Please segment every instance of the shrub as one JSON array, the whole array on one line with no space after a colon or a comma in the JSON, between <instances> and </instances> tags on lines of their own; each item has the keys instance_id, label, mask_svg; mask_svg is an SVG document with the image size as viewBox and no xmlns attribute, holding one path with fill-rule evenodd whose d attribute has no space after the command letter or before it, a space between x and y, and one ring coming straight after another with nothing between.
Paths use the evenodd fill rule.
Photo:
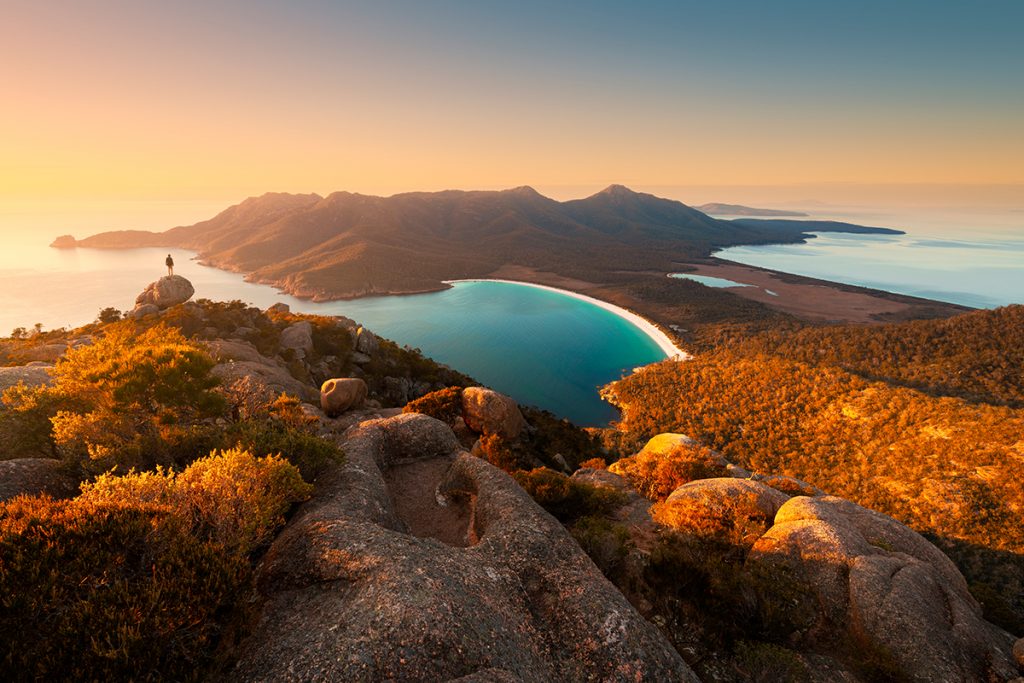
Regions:
<instances>
[{"instance_id":1,"label":"shrub","mask_svg":"<svg viewBox=\"0 0 1024 683\"><path fill-rule=\"evenodd\" d=\"M86 485L78 498L60 502L47 497L20 497L0 505L0 634L6 653L0 661L0 680L202 680L215 662L216 650L252 584L252 552L271 538L291 504L307 497L310 491L293 466L276 457L259 458L234 449L198 460L178 475L163 469L117 477L109 473Z\"/></svg>"},{"instance_id":2,"label":"shrub","mask_svg":"<svg viewBox=\"0 0 1024 683\"><path fill-rule=\"evenodd\" d=\"M528 435L529 447L539 461L549 465L554 463L556 453L561 455L570 469L576 469L581 461L597 450L597 440L589 433L565 419L559 418L549 412L521 405L521 411L532 429Z\"/></svg>"},{"instance_id":3,"label":"shrub","mask_svg":"<svg viewBox=\"0 0 1024 683\"><path fill-rule=\"evenodd\" d=\"M213 390L218 381L211 373L214 362L205 352L183 338L176 330L160 325L137 334L130 320L109 325L104 336L91 345L70 350L53 366L53 386L5 392L4 400L11 410L37 421L45 415L52 424L52 438L59 455L98 473L114 467L150 466L186 461L209 449L212 436L204 419L222 414L225 406L223 398Z\"/></svg>"},{"instance_id":4,"label":"shrub","mask_svg":"<svg viewBox=\"0 0 1024 683\"><path fill-rule=\"evenodd\" d=\"M517 441L510 441L496 434L483 434L479 440L479 446L482 456L491 464L509 473L515 473L530 465L530 459L522 443Z\"/></svg>"},{"instance_id":5,"label":"shrub","mask_svg":"<svg viewBox=\"0 0 1024 683\"><path fill-rule=\"evenodd\" d=\"M254 457L250 452L235 448L197 460L179 474L161 468L154 472L129 473L123 476L104 474L91 483L83 484L80 499L85 502L108 503L142 502L168 506L189 523L195 533L237 553L246 554L269 539L271 532L283 523L285 513L292 504L307 499L313 488L304 482L296 468L279 456Z\"/></svg>"},{"instance_id":6,"label":"shrub","mask_svg":"<svg viewBox=\"0 0 1024 683\"><path fill-rule=\"evenodd\" d=\"M518 471L513 475L516 480L534 499L538 504L562 522L570 522L585 516L609 514L626 503L626 497L623 493L607 487L598 486L574 480L561 473L545 468L537 468L530 471Z\"/></svg>"},{"instance_id":7,"label":"shrub","mask_svg":"<svg viewBox=\"0 0 1024 683\"><path fill-rule=\"evenodd\" d=\"M462 396L463 388L458 386L453 386L432 392L410 402L403 407L403 413L421 413L450 424L462 415Z\"/></svg>"},{"instance_id":8,"label":"shrub","mask_svg":"<svg viewBox=\"0 0 1024 683\"><path fill-rule=\"evenodd\" d=\"M96 322L106 324L116 322L122 319L122 312L116 308L110 307L106 307L99 312Z\"/></svg>"},{"instance_id":9,"label":"shrub","mask_svg":"<svg viewBox=\"0 0 1024 683\"><path fill-rule=\"evenodd\" d=\"M577 542L605 575L614 581L623 574L623 568L631 544L629 532L623 525L615 523L601 516L590 515L579 518L569 530Z\"/></svg>"},{"instance_id":10,"label":"shrub","mask_svg":"<svg viewBox=\"0 0 1024 683\"><path fill-rule=\"evenodd\" d=\"M295 426L282 419L251 417L229 424L221 438L222 447L238 446L258 456L279 455L297 467L303 478L313 482L330 465L342 462L344 455L340 448L310 431L307 426Z\"/></svg>"},{"instance_id":11,"label":"shrub","mask_svg":"<svg viewBox=\"0 0 1024 683\"><path fill-rule=\"evenodd\" d=\"M596 457L580 462L579 467L582 469L607 470L607 464L604 458Z\"/></svg>"},{"instance_id":12,"label":"shrub","mask_svg":"<svg viewBox=\"0 0 1024 683\"><path fill-rule=\"evenodd\" d=\"M691 481L727 475L720 456L704 446L678 446L667 452L652 452L642 451L636 455L620 459L609 467L610 471L625 477L640 494L652 500L663 500L680 486Z\"/></svg>"},{"instance_id":13,"label":"shrub","mask_svg":"<svg viewBox=\"0 0 1024 683\"><path fill-rule=\"evenodd\" d=\"M774 517L760 506L757 494L748 492L724 495L716 491L701 491L697 499L690 498L669 500L652 505L650 511L652 518L661 525L697 538L721 541L735 547L748 549L772 526Z\"/></svg>"},{"instance_id":14,"label":"shrub","mask_svg":"<svg viewBox=\"0 0 1024 683\"><path fill-rule=\"evenodd\" d=\"M187 523L168 506L137 502L56 501L46 498L19 498L0 505L0 634L6 654L0 662L0 678L7 680L198 680L218 637L219 625L248 580L248 565L244 558L193 536Z\"/></svg>"}]
</instances>

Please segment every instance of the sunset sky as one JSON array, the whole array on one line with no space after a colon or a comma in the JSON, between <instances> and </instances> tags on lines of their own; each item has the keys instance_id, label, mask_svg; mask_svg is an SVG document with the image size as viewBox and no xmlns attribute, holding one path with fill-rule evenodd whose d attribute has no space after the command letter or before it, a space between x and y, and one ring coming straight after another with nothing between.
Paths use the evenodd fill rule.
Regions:
<instances>
[{"instance_id":1,"label":"sunset sky","mask_svg":"<svg viewBox=\"0 0 1024 683\"><path fill-rule=\"evenodd\" d=\"M0 202L236 199L270 190L328 192L339 189L388 194L411 189L492 188L530 184L555 196L615 182L637 187L873 185L901 184L1024 185L1024 3L1019 0L957 1L816 1L508 2L431 0L354 2L249 0L193 2L86 0L64 3L4 0L0 33Z\"/></svg>"}]
</instances>

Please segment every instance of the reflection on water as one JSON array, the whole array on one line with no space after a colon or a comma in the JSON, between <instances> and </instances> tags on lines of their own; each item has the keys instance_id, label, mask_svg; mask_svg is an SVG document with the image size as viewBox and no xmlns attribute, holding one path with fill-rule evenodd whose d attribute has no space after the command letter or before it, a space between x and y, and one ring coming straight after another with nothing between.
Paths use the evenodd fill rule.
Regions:
<instances>
[{"instance_id":1,"label":"reflection on water","mask_svg":"<svg viewBox=\"0 0 1024 683\"><path fill-rule=\"evenodd\" d=\"M710 276L695 275L684 273L670 273L669 277L680 279L684 279L691 280L710 287L720 288L741 287L747 287L752 286L745 283L736 282L728 279Z\"/></svg>"}]
</instances>

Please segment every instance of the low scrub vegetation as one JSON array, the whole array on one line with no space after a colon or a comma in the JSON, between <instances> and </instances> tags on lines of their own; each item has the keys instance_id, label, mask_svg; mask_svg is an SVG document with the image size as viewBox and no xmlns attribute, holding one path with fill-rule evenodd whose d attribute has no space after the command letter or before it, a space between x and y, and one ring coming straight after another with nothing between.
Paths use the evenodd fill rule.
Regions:
<instances>
[{"instance_id":1,"label":"low scrub vegetation","mask_svg":"<svg viewBox=\"0 0 1024 683\"><path fill-rule=\"evenodd\" d=\"M116 476L106 475L84 487L81 497L69 500L21 497L0 505L0 633L6 654L0 664L0 678L7 680L199 680L216 661L217 654L237 608L247 594L252 579L252 553L279 528L290 505L309 496L310 489L292 465L277 457L257 458L244 451L234 450L202 458L178 474L165 470Z\"/></svg>"},{"instance_id":2,"label":"low scrub vegetation","mask_svg":"<svg viewBox=\"0 0 1024 683\"><path fill-rule=\"evenodd\" d=\"M626 500L624 494L607 487L597 486L588 483L577 481L561 473L545 468L538 468L528 471L519 471L514 474L516 481L545 509L562 522L571 522L585 516L608 514L623 504Z\"/></svg>"},{"instance_id":3,"label":"low scrub vegetation","mask_svg":"<svg viewBox=\"0 0 1024 683\"><path fill-rule=\"evenodd\" d=\"M613 472L622 476L643 496L656 501L664 500L677 488L691 481L728 475L721 456L704 446L698 445L679 445L667 452L652 452L642 451L634 456L629 456L616 461L609 469Z\"/></svg>"}]
</instances>

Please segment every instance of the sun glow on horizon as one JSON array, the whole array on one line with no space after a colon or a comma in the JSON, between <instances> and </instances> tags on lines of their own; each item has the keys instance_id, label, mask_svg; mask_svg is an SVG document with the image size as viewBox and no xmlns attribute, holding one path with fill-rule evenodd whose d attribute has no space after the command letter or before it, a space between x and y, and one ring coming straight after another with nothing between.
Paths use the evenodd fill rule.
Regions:
<instances>
[{"instance_id":1,"label":"sun glow on horizon","mask_svg":"<svg viewBox=\"0 0 1024 683\"><path fill-rule=\"evenodd\" d=\"M1024 186L1024 51L1011 28L1024 15L1018 3L950 8L912 2L898 8L873 3L862 11L790 0L767 8L750 1L739 14L699 3L644 2L630 8L604 1L569 10L531 1L500 9L455 2L371 4L306 1L290 4L225 2L181 7L110 0L51 6L14 1L0 30L0 77L9 105L0 109L0 205L7 208L45 202L206 200L226 204L267 191L326 192L343 189L378 194L415 190L503 188L529 184L561 200L569 187L597 189L615 181L636 188L737 187L890 186L963 185L965 194L992 195L991 186ZM722 201L744 197L689 197L667 194L688 201ZM961 43L955 52L947 48L952 35Z\"/></svg>"}]
</instances>

